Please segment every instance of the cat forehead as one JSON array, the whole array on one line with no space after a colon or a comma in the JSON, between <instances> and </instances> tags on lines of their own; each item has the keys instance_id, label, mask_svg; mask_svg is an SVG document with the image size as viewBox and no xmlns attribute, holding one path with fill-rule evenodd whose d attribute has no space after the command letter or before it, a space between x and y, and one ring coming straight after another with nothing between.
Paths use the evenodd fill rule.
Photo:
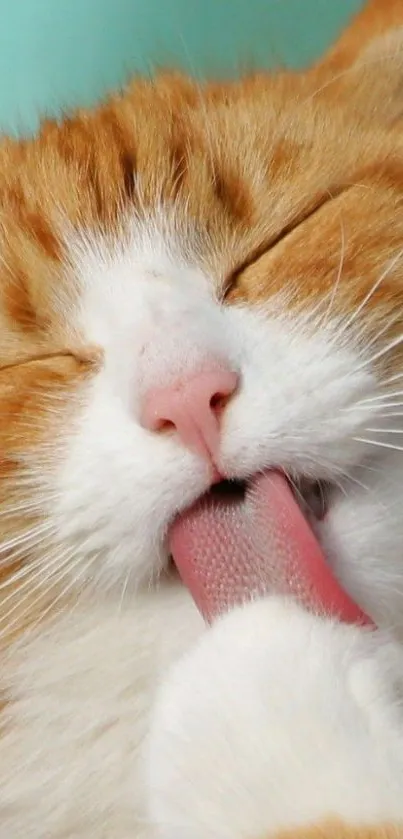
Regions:
<instances>
[{"instance_id":1,"label":"cat forehead","mask_svg":"<svg viewBox=\"0 0 403 839\"><path fill-rule=\"evenodd\" d=\"M74 292L71 299L73 306L79 301L81 307L86 309L97 308L109 312L114 305L118 307L122 318L136 314L136 309L140 301L156 305L161 303L167 308L170 297L185 291L188 297L204 295L211 297L220 296L221 278L211 270L207 252L200 250L197 236L189 225L175 231L175 218L170 209L160 208L158 212L141 219L129 218L112 240L99 235L73 236L68 244Z\"/></svg>"},{"instance_id":2,"label":"cat forehead","mask_svg":"<svg viewBox=\"0 0 403 839\"><path fill-rule=\"evenodd\" d=\"M272 246L341 183L355 181L358 163L372 164L381 151L385 158L387 144L380 130L371 129L369 139L334 107L329 109L309 96L303 77L288 75L271 78L266 75L244 83L212 86L202 91L188 80L162 79L153 84L138 82L124 95L91 112L85 112L60 124L46 124L37 140L3 144L0 150L2 168L0 310L2 325L2 359L13 358L17 351L8 334L21 324L27 353L37 340L37 328L51 323L54 342L59 341L58 329L65 332L70 303L83 291L96 288L106 297L122 283L134 290L134 283L146 275L150 286L186 281L189 290L202 278L217 294L230 277L268 252L283 257L282 268L268 265L267 276L261 262L258 283L261 298L272 293L273 270L282 289L295 275L303 289L306 254L318 250L318 238L311 236L289 256L292 241L285 237L281 250ZM318 228L331 255L340 249L340 226L338 218L329 236L326 217ZM355 226L365 224L365 209L359 196ZM249 271L241 295L248 300L252 284ZM381 210L386 223L388 212L386 201ZM320 248L323 263L328 255Z\"/></svg>"}]
</instances>

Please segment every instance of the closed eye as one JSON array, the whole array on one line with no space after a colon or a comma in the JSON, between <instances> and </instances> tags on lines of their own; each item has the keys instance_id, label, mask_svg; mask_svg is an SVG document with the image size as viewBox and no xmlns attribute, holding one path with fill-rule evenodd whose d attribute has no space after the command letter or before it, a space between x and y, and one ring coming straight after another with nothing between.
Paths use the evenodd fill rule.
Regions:
<instances>
[{"instance_id":1,"label":"closed eye","mask_svg":"<svg viewBox=\"0 0 403 839\"><path fill-rule=\"evenodd\" d=\"M245 260L233 270L224 283L223 296L224 300L236 283L239 276L247 269L255 263L270 250L274 249L279 243L283 241L292 233L305 222L313 216L326 205L330 203L349 190L352 185L345 185L334 189L328 190L320 196L317 196L307 208L286 225L284 227L281 232L265 241L249 254Z\"/></svg>"},{"instance_id":2,"label":"closed eye","mask_svg":"<svg viewBox=\"0 0 403 839\"><path fill-rule=\"evenodd\" d=\"M84 367L98 367L102 359L102 352L99 348L89 347L76 350L61 350L33 355L18 358L6 364L0 364L0 374L15 368L33 364L45 363L53 359L68 358L74 359L78 364Z\"/></svg>"}]
</instances>

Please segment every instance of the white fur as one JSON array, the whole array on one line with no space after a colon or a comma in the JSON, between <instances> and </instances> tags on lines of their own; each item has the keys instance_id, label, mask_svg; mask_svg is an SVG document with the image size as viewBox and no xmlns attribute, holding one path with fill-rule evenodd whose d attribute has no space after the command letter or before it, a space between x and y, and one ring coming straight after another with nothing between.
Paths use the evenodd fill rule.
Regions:
<instances>
[{"instance_id":1,"label":"white fur","mask_svg":"<svg viewBox=\"0 0 403 839\"><path fill-rule=\"evenodd\" d=\"M201 619L183 588L165 587L163 596L143 594L118 610L113 603L86 602L55 623L24 647L18 647L2 665L1 686L14 701L3 713L0 749L0 839L103 839L141 839L150 835L149 820L144 807L143 778L140 761L141 743L146 733L153 699L161 675L172 661L193 642L202 629Z\"/></svg>"},{"instance_id":2,"label":"white fur","mask_svg":"<svg viewBox=\"0 0 403 839\"><path fill-rule=\"evenodd\" d=\"M227 308L218 303L219 281L207 268L215 259L189 235L180 249L168 221L155 220L143 226L134 221L123 244L112 246L89 238L71 243L71 267L77 294L65 312L66 324L86 342L100 345L105 355L102 369L76 393L68 406L56 399L54 407L66 421L60 438L50 442L41 466L41 499L52 530L53 562L69 560L63 572L72 594L84 591L84 599L50 626L27 638L1 666L10 704L8 726L0 750L0 839L23 835L25 839L102 839L126 839L149 835L143 808L140 744L147 728L156 682L163 678L169 661L183 653L203 627L180 584L162 579L157 589L149 585L167 562L166 532L171 519L209 488L210 468L174 436L146 431L139 423L142 396L150 386L171 380L218 358L241 375L241 387L224 414L219 468L230 477L243 478L272 465L317 478L337 478L342 488L320 533L338 573L358 592L363 606L371 605L375 619L397 630L402 623L401 513L403 482L394 487L401 469L400 457L377 449L372 472L359 471L372 450L356 440L380 410L379 402L359 403L380 392L375 376L346 333L338 339L339 324L323 322L317 313L288 314L286 299L276 299L264 310ZM214 640L198 653L207 679L215 664ZM385 593L385 575L396 584L396 594L377 598L377 592ZM350 485L346 470L360 482ZM247 673L254 691L252 664ZM281 678L291 678L282 667Z\"/></svg>"},{"instance_id":3,"label":"white fur","mask_svg":"<svg viewBox=\"0 0 403 839\"><path fill-rule=\"evenodd\" d=\"M88 342L102 346L106 357L100 374L78 395L58 472L49 512L62 544L84 543L81 569L89 559L92 575L104 584L121 583L129 572L134 586L158 571L166 559L165 532L174 514L189 505L210 486L210 470L198 456L185 449L178 437L147 432L140 424L141 399L148 388L167 382L218 359L240 374L242 386L224 414L219 469L229 477L245 478L266 467L279 466L317 478L338 477L360 465L366 450L354 440L380 406L357 407L358 401L377 392L377 382L355 351L343 341L335 342L333 328L316 329L318 320L304 315L290 317L283 299L274 300L263 310L223 307L217 302L213 278L206 277L200 268L175 251L174 243L151 226L152 236L141 227L132 229L126 248L108 250L104 242L93 243L91 250L75 247L76 273L81 280L82 295L74 313ZM371 513L378 510L378 501L373 499Z\"/></svg>"}]
</instances>

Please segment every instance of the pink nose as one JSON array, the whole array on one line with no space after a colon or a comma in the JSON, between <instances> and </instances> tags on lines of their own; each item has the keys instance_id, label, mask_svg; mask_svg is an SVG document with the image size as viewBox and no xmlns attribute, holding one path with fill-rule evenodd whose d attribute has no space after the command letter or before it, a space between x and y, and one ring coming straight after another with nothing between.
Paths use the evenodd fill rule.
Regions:
<instances>
[{"instance_id":1,"label":"pink nose","mask_svg":"<svg viewBox=\"0 0 403 839\"><path fill-rule=\"evenodd\" d=\"M234 372L221 368L215 368L210 370L204 370L175 382L169 386L152 389L145 394L141 414L141 424L149 430L157 432L171 428L176 431L185 446L197 452L206 459L215 463L220 441L220 419L225 406L237 388L238 375Z\"/></svg>"}]
</instances>

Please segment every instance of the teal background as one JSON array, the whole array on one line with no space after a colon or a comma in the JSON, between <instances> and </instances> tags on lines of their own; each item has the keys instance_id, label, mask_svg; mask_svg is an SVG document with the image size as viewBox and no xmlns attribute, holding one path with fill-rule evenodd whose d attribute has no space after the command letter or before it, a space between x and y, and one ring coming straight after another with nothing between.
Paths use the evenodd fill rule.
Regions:
<instances>
[{"instance_id":1,"label":"teal background","mask_svg":"<svg viewBox=\"0 0 403 839\"><path fill-rule=\"evenodd\" d=\"M177 64L198 76L217 74L231 75L242 69L279 65L301 66L320 53L349 16L362 5L362 0L0 0L0 131L12 133L35 131L40 116L59 113L65 109L94 102L106 92L123 84L134 70L150 73L157 64Z\"/></svg>"}]
</instances>

